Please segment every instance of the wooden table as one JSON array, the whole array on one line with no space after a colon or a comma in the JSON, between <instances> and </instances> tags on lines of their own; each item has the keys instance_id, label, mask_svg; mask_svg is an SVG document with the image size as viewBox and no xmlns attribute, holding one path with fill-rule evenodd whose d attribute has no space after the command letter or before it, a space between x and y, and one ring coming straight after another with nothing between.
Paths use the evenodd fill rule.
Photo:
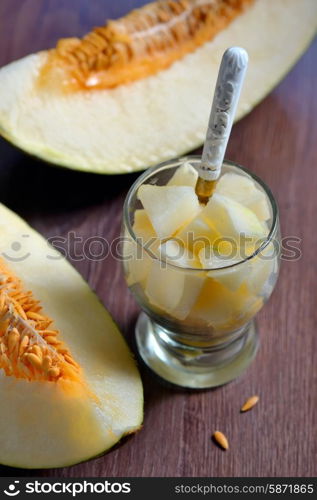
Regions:
<instances>
[{"instance_id":1,"label":"wooden table","mask_svg":"<svg viewBox=\"0 0 317 500\"><path fill-rule=\"evenodd\" d=\"M316 226L317 210L317 135L316 64L317 46L316 42L286 78L253 112L234 127L228 157L250 168L270 185L279 203L283 235L300 237L302 256L298 261L284 261L279 282L272 298L259 316L262 345L255 362L241 378L216 390L197 392L177 390L163 386L141 366L145 395L145 417L143 430L133 437L127 439L105 456L67 469L30 472L1 467L1 475L103 476L312 476L317 474L316 454L317 310L316 298L317 288ZM0 200L21 214L46 236L65 235L71 231L84 238L99 235L111 241L119 234L123 201L129 187L137 175L105 177L85 174L54 168L26 156L1 140L0 145ZM27 54L53 45L59 37L81 35L108 17L122 15L133 6L140 5L145 1L122 0L118 2L97 0L1 0L0 66ZM133 332L138 309L123 280L120 264L109 257L100 263L87 260L72 261L114 316L133 348ZM211 443L210 435L217 427L226 433L230 440L230 451L223 452ZM261 396L260 404L251 412L241 415L239 409L244 400L255 393Z\"/></svg>"}]
</instances>

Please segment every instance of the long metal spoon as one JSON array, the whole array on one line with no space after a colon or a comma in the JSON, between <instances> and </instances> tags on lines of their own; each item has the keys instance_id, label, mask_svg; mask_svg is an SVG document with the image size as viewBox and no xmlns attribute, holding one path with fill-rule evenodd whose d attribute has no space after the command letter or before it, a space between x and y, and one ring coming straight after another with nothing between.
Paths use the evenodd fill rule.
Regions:
<instances>
[{"instance_id":1,"label":"long metal spoon","mask_svg":"<svg viewBox=\"0 0 317 500\"><path fill-rule=\"evenodd\" d=\"M199 175L196 186L195 191L201 203L206 204L213 192L218 178L220 174L225 153L230 135L237 106L244 80L248 64L248 54L243 48L237 47L231 47L224 53L219 70L209 121L207 132L202 154L201 163L196 167Z\"/></svg>"}]
</instances>

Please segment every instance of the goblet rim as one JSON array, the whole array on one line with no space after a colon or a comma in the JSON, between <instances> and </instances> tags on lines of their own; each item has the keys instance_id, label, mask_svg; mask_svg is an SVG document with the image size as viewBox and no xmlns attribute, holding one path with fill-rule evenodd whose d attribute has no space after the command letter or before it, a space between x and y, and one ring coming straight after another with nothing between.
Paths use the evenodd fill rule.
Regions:
<instances>
[{"instance_id":1,"label":"goblet rim","mask_svg":"<svg viewBox=\"0 0 317 500\"><path fill-rule=\"evenodd\" d=\"M267 236L258 248L251 254L240 261L227 265L219 267L205 267L201 268L186 266L181 266L174 264L167 260L156 256L145 247L135 233L131 224L129 214L129 209L133 198L139 187L154 175L160 171L175 167L179 164L194 161L198 161L202 158L198 155L187 155L172 160L168 160L149 168L139 176L131 186L125 199L123 210L123 217L124 223L133 241L145 251L152 259L162 263L166 266L175 269L198 273L222 271L235 268L253 260L259 254L271 243L278 229L279 217L278 207L272 191L262 179L245 167L236 162L224 158L223 165L228 165L237 168L249 176L260 185L268 197L272 211L272 222Z\"/></svg>"}]
</instances>

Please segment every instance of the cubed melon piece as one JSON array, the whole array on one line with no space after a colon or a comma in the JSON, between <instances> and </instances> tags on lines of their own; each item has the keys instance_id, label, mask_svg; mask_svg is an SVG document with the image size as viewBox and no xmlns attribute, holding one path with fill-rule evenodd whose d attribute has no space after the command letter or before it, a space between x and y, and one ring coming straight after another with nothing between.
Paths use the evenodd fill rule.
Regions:
<instances>
[{"instance_id":1,"label":"cubed melon piece","mask_svg":"<svg viewBox=\"0 0 317 500\"><path fill-rule=\"evenodd\" d=\"M274 245L271 243L261 251L251 262L250 274L248 280L248 288L254 293L258 295L262 295L266 297L270 295L274 287L276 281L278 269L278 257L275 252Z\"/></svg>"},{"instance_id":2,"label":"cubed melon piece","mask_svg":"<svg viewBox=\"0 0 317 500\"><path fill-rule=\"evenodd\" d=\"M242 174L230 173L224 173L217 182L215 191L218 193L228 197L240 203L245 204L250 200L256 199L258 195L257 191L259 191L255 183L251 177Z\"/></svg>"},{"instance_id":3,"label":"cubed melon piece","mask_svg":"<svg viewBox=\"0 0 317 500\"><path fill-rule=\"evenodd\" d=\"M174 241L170 240L162 244L160 248L160 255L174 266L160 261L153 261L149 272L146 284L145 291L150 303L177 319L182 320L186 318L197 298L205 279L205 275L201 272L192 270L187 270L181 266L194 267L199 264L195 258L183 249ZM175 266L179 266L178 270Z\"/></svg>"},{"instance_id":4,"label":"cubed melon piece","mask_svg":"<svg viewBox=\"0 0 317 500\"><path fill-rule=\"evenodd\" d=\"M240 203L252 210L261 221L269 220L271 216L269 204L267 196L256 184L251 177L233 173L225 173L218 181L216 187L216 192Z\"/></svg>"},{"instance_id":5,"label":"cubed melon piece","mask_svg":"<svg viewBox=\"0 0 317 500\"><path fill-rule=\"evenodd\" d=\"M208 269L212 269L206 274L211 278L220 283L230 290L234 291L238 289L244 281L247 281L250 271L250 266L249 261L242 262L239 255L233 257L222 255L215 253L210 249L204 248L199 253L199 257L203 268ZM239 262L241 263L235 266L233 266Z\"/></svg>"},{"instance_id":6,"label":"cubed melon piece","mask_svg":"<svg viewBox=\"0 0 317 500\"><path fill-rule=\"evenodd\" d=\"M128 285L131 286L137 283L142 283L146 279L150 266L152 258L158 257L158 249L160 242L150 221L144 209L139 209L135 211L134 217L133 230L138 242L134 241L128 233L125 233L124 249L124 265L127 277L126 277Z\"/></svg>"},{"instance_id":7,"label":"cubed melon piece","mask_svg":"<svg viewBox=\"0 0 317 500\"><path fill-rule=\"evenodd\" d=\"M170 237L182 226L196 216L200 210L200 206L195 192L191 187L185 186L155 186L147 184L141 186L138 191L138 196L159 238L164 239Z\"/></svg>"},{"instance_id":8,"label":"cubed melon piece","mask_svg":"<svg viewBox=\"0 0 317 500\"><path fill-rule=\"evenodd\" d=\"M180 301L183 291L184 285L184 278L183 271L174 269L169 266L164 267L160 261L153 261L151 267L146 283L145 292L151 304L152 304L167 312L169 312L176 308L176 307Z\"/></svg>"},{"instance_id":9,"label":"cubed melon piece","mask_svg":"<svg viewBox=\"0 0 317 500\"><path fill-rule=\"evenodd\" d=\"M145 249L128 235L126 233L125 238L123 245L123 263L125 271L128 286L132 286L137 283L141 283L145 281L147 277L150 267L152 259Z\"/></svg>"},{"instance_id":10,"label":"cubed melon piece","mask_svg":"<svg viewBox=\"0 0 317 500\"><path fill-rule=\"evenodd\" d=\"M244 283L234 292L225 287L222 283L218 282L211 278L207 278L196 302L191 312L191 317L194 318L205 321L208 326L212 326L216 329L220 329L229 323L234 317L236 315L243 312L248 299L250 298L250 293Z\"/></svg>"},{"instance_id":11,"label":"cubed melon piece","mask_svg":"<svg viewBox=\"0 0 317 500\"><path fill-rule=\"evenodd\" d=\"M231 239L238 247L243 241L240 237L245 237L247 243L258 241L266 237L268 232L266 227L257 217L252 211L240 203L218 193L214 193L205 207L202 212L201 215L211 221L217 230L223 237Z\"/></svg>"},{"instance_id":12,"label":"cubed melon piece","mask_svg":"<svg viewBox=\"0 0 317 500\"><path fill-rule=\"evenodd\" d=\"M195 188L198 176L198 171L188 162L186 162L177 169L169 181L167 185L170 186L189 186Z\"/></svg>"},{"instance_id":13,"label":"cubed melon piece","mask_svg":"<svg viewBox=\"0 0 317 500\"><path fill-rule=\"evenodd\" d=\"M249 203L246 206L252 210L257 216L261 221L268 221L271 217L271 213L269 205L266 197L263 193L263 197L259 199L253 201Z\"/></svg>"},{"instance_id":14,"label":"cubed melon piece","mask_svg":"<svg viewBox=\"0 0 317 500\"><path fill-rule=\"evenodd\" d=\"M201 268L201 264L199 258L195 256L192 252L183 246L180 242L173 238L162 243L159 247L160 258L173 265L184 268Z\"/></svg>"},{"instance_id":15,"label":"cubed melon piece","mask_svg":"<svg viewBox=\"0 0 317 500\"><path fill-rule=\"evenodd\" d=\"M138 238L142 239L144 243L148 242L151 238L155 238L156 234L152 224L145 210L143 209L139 209L135 211L134 218L133 230L135 234Z\"/></svg>"},{"instance_id":16,"label":"cubed melon piece","mask_svg":"<svg viewBox=\"0 0 317 500\"><path fill-rule=\"evenodd\" d=\"M264 303L262 297L255 296L251 296L245 303L244 308L236 314L232 320L231 324L232 330L240 328L250 321L259 311L263 307Z\"/></svg>"},{"instance_id":17,"label":"cubed melon piece","mask_svg":"<svg viewBox=\"0 0 317 500\"><path fill-rule=\"evenodd\" d=\"M199 214L193 219L178 232L175 234L176 239L181 241L188 249L198 255L199 251L206 246L212 246L216 240L220 238L220 235L215 229L211 222L206 222L203 217Z\"/></svg>"}]
</instances>

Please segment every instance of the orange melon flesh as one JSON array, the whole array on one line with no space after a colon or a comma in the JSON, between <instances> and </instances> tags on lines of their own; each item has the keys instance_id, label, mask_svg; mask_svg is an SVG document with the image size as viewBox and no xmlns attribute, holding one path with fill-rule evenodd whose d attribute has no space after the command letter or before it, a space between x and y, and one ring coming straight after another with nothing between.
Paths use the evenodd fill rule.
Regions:
<instances>
[{"instance_id":1,"label":"orange melon flesh","mask_svg":"<svg viewBox=\"0 0 317 500\"><path fill-rule=\"evenodd\" d=\"M123 436L139 429L142 421L143 398L141 381L132 356L112 319L94 294L80 276L58 252L48 246L46 241L15 214L0 204L0 326L0 398L1 402L0 423L0 464L26 468L41 468L58 467L74 464L105 452ZM13 242L22 242L21 255L16 255Z\"/></svg>"},{"instance_id":2,"label":"orange melon flesh","mask_svg":"<svg viewBox=\"0 0 317 500\"><path fill-rule=\"evenodd\" d=\"M40 85L61 87L65 90L79 90L97 88L110 88L144 78L170 66L174 62L212 38L223 29L249 5L255 0L161 0L144 6L115 21L109 21L104 27L96 28L81 40L76 38L63 39L58 42L56 49L51 51L46 65L42 68L39 81Z\"/></svg>"},{"instance_id":3,"label":"orange melon flesh","mask_svg":"<svg viewBox=\"0 0 317 500\"><path fill-rule=\"evenodd\" d=\"M0 257L0 369L3 369L6 375L25 379L30 381L37 380L56 382L63 379L81 382L80 367L74 360L66 346L58 337L59 332L51 328L52 320L42 312L40 304L35 299L30 291L25 291L21 282L8 268L5 262Z\"/></svg>"}]
</instances>

